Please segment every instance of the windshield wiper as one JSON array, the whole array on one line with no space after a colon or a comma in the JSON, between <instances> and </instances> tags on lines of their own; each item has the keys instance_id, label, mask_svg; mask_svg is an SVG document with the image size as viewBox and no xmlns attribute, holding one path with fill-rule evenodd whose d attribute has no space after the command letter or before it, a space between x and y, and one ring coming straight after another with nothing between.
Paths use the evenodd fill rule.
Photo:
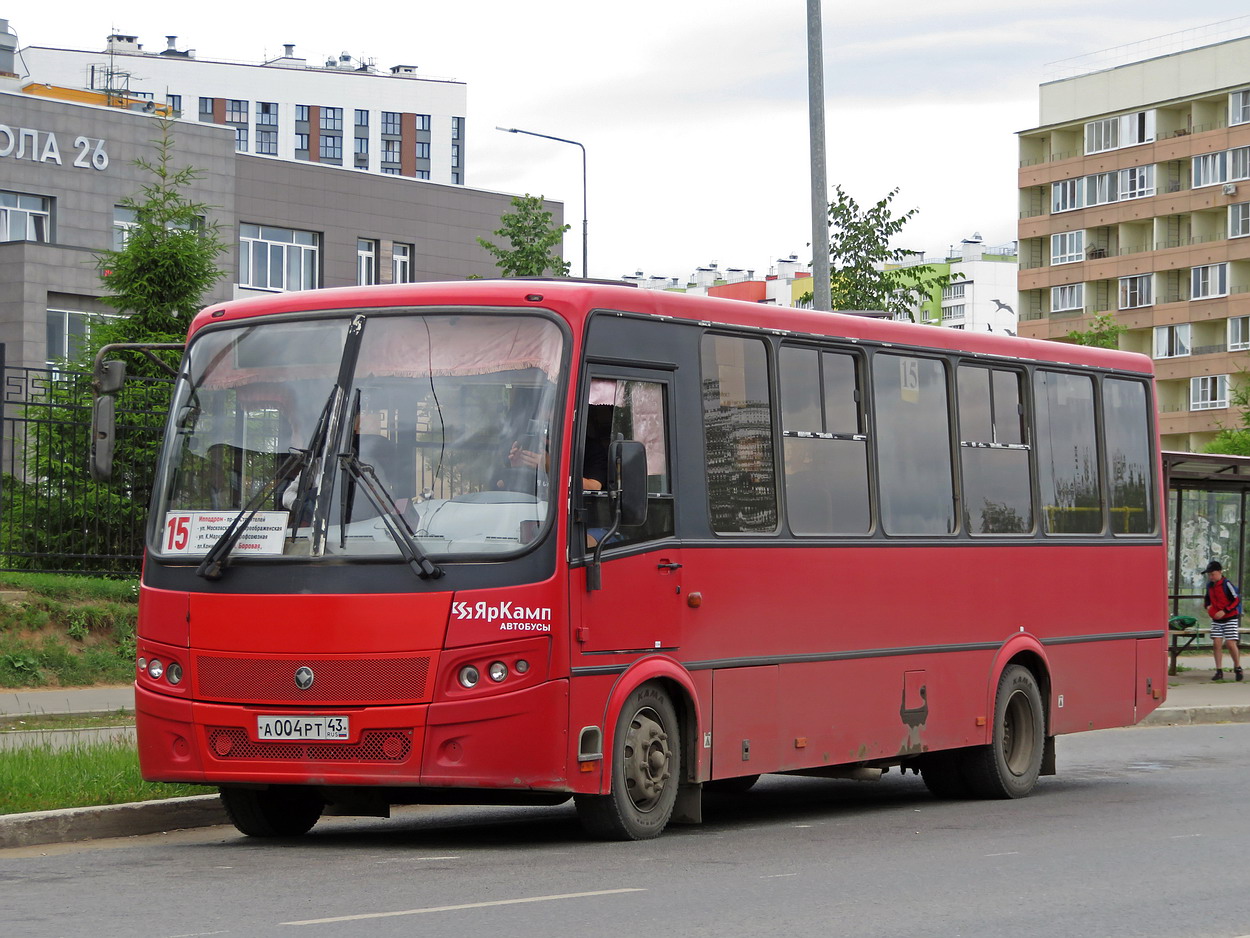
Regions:
<instances>
[{"instance_id":1,"label":"windshield wiper","mask_svg":"<svg viewBox=\"0 0 1250 938\"><path fill-rule=\"evenodd\" d=\"M339 462L377 511L386 529L415 573L423 579L437 579L443 575L442 569L431 561L421 548L411 527L396 504L378 478L373 466L361 462L357 454L353 452L339 453Z\"/></svg>"},{"instance_id":2,"label":"windshield wiper","mask_svg":"<svg viewBox=\"0 0 1250 938\"><path fill-rule=\"evenodd\" d=\"M255 494L233 519L227 528L211 547L196 570L197 575L210 580L216 580L222 577L229 554L261 507L281 482L290 479L307 464L311 450L292 450L267 484Z\"/></svg>"}]
</instances>

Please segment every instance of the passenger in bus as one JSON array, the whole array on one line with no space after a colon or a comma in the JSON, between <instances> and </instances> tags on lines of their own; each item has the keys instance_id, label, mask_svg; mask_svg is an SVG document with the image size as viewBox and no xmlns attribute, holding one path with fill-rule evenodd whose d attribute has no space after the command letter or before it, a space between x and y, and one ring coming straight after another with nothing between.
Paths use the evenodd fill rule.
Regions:
<instances>
[{"instance_id":1,"label":"passenger in bus","mask_svg":"<svg viewBox=\"0 0 1250 938\"><path fill-rule=\"evenodd\" d=\"M1211 633L1216 669L1212 680L1223 681L1223 648L1226 642L1233 663L1235 680L1241 681L1245 678L1240 664L1239 637L1239 619L1241 612L1241 598L1236 586L1223 575L1221 562L1212 560L1204 570L1208 580L1206 589L1205 608L1212 620Z\"/></svg>"}]
</instances>

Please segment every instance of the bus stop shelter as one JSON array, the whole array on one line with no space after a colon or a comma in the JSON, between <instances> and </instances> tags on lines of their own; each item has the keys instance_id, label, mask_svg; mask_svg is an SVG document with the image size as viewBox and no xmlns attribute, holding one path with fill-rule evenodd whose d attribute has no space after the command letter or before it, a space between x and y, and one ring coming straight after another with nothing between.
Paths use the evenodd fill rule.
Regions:
<instances>
[{"instance_id":1,"label":"bus stop shelter","mask_svg":"<svg viewBox=\"0 0 1250 938\"><path fill-rule=\"evenodd\" d=\"M1216 559L1224 566L1226 575L1240 587L1245 584L1247 569L1250 565L1250 546L1247 542L1247 510L1250 499L1250 457L1165 451L1162 456L1168 502L1167 535L1169 554L1169 614L1193 616L1201 624L1207 624L1203 603L1206 564Z\"/></svg>"}]
</instances>

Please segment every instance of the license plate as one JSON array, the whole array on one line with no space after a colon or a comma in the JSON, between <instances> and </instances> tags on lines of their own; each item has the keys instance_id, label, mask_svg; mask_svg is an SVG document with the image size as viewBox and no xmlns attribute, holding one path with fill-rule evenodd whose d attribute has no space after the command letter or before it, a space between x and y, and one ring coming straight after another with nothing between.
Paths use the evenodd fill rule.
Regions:
<instances>
[{"instance_id":1,"label":"license plate","mask_svg":"<svg viewBox=\"0 0 1250 938\"><path fill-rule=\"evenodd\" d=\"M349 738L349 718L345 716L304 716L300 717L278 716L258 716L257 721L258 739L263 740L341 740Z\"/></svg>"}]
</instances>

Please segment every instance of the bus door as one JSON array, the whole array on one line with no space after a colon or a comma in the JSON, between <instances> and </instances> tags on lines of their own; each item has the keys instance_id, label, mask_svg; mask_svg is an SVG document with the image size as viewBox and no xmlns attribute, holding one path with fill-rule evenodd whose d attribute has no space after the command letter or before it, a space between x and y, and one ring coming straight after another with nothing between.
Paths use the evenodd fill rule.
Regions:
<instances>
[{"instance_id":1,"label":"bus door","mask_svg":"<svg viewBox=\"0 0 1250 938\"><path fill-rule=\"evenodd\" d=\"M675 539L672 457L671 378L669 374L603 367L592 372L581 396L578 445L573 460L575 485L580 478L580 489L572 499L575 511L570 556L584 558L585 564L572 580L575 647L584 652L636 651L677 648L681 640L681 618L687 602L683 592L681 552ZM623 528L609 535L612 523L608 494L603 490L608 481L608 444L618 435L645 445L648 480L648 513L643 526ZM586 590L586 574L597 547L601 549L600 590Z\"/></svg>"}]
</instances>

